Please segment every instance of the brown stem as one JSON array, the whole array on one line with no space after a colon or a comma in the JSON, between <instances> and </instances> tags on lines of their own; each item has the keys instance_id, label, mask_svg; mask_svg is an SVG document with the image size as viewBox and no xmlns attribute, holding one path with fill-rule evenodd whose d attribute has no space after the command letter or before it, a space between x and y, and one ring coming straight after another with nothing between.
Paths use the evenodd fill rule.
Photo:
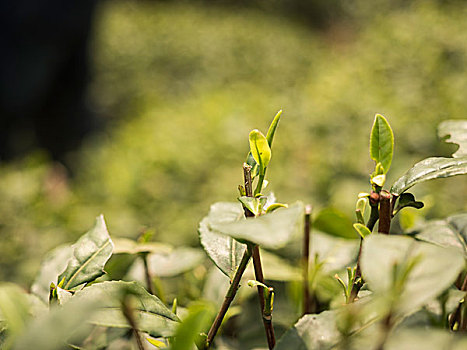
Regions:
<instances>
[{"instance_id":1,"label":"brown stem","mask_svg":"<svg viewBox=\"0 0 467 350\"><path fill-rule=\"evenodd\" d=\"M143 261L144 265L145 276L147 288L150 293L154 295L155 294L154 290L154 286L149 268L148 263L148 253L143 253L142 256Z\"/></svg>"},{"instance_id":2,"label":"brown stem","mask_svg":"<svg viewBox=\"0 0 467 350\"><path fill-rule=\"evenodd\" d=\"M248 197L253 197L252 184L251 171L252 167L245 163L243 164L244 184L247 198Z\"/></svg>"},{"instance_id":3,"label":"brown stem","mask_svg":"<svg viewBox=\"0 0 467 350\"><path fill-rule=\"evenodd\" d=\"M265 326L267 339L268 343L269 349L273 349L275 345L275 339L274 330L272 324L272 307L273 309L272 301L274 290L272 287L270 287L264 290L264 294L266 294L265 298L266 302L262 312L263 322Z\"/></svg>"},{"instance_id":4,"label":"brown stem","mask_svg":"<svg viewBox=\"0 0 467 350\"><path fill-rule=\"evenodd\" d=\"M389 192L385 191L381 191L380 196L379 220L379 225L378 232L384 234L389 234L391 221L391 196Z\"/></svg>"},{"instance_id":5,"label":"brown stem","mask_svg":"<svg viewBox=\"0 0 467 350\"><path fill-rule=\"evenodd\" d=\"M274 330L272 324L272 317L265 314L265 300L264 295L263 286L258 285L257 288L260 306L264 326L267 340L269 349L273 349L275 345L275 339ZM256 244L253 249L253 262L255 274L255 279L260 283L264 284L264 278L263 273L260 256L259 248Z\"/></svg>"},{"instance_id":6,"label":"brown stem","mask_svg":"<svg viewBox=\"0 0 467 350\"><path fill-rule=\"evenodd\" d=\"M354 302L358 295L358 294L364 283L364 282L361 276L361 269L360 264L362 249L363 239L361 239L359 249L357 260L356 271L354 282L349 298L348 302L350 303ZM369 199L371 208L370 217L366 225L368 229L372 232L376 223L379 218L379 214L378 207L380 199L380 195L376 192L372 192Z\"/></svg>"},{"instance_id":7,"label":"brown stem","mask_svg":"<svg viewBox=\"0 0 467 350\"><path fill-rule=\"evenodd\" d=\"M304 229L303 252L302 264L303 266L303 315L311 313L311 303L309 287L309 264L310 242L311 218L311 205L307 205L305 209L305 222Z\"/></svg>"},{"instance_id":8,"label":"brown stem","mask_svg":"<svg viewBox=\"0 0 467 350\"><path fill-rule=\"evenodd\" d=\"M122 302L122 312L124 316L129 324L131 328L137 344L139 350L145 350L138 330L137 327L132 308L128 305L128 295Z\"/></svg>"},{"instance_id":9,"label":"brown stem","mask_svg":"<svg viewBox=\"0 0 467 350\"><path fill-rule=\"evenodd\" d=\"M263 287L258 285L257 288L259 301L266 335L268 343L269 349L273 349L275 345L275 339L274 330L272 326L272 321L271 317L265 317L264 312L264 306L265 304ZM256 244L252 249L252 253L254 269L255 273L255 279L260 283L264 284L264 278L260 255L259 247ZM253 196L252 189L251 168L252 167L244 163L243 166L244 180L244 184L246 196L251 197ZM248 217L254 217L255 215L250 211L246 208L244 208L245 216Z\"/></svg>"},{"instance_id":10,"label":"brown stem","mask_svg":"<svg viewBox=\"0 0 467 350\"><path fill-rule=\"evenodd\" d=\"M451 315L449 319L449 325L451 330L454 330L455 325L457 322L458 326L458 330L467 330L467 318L466 311L462 312L462 309L465 302L463 301L458 304L458 305L456 309ZM467 293L467 274L466 274L463 281L462 285L460 289L462 291L466 291Z\"/></svg>"},{"instance_id":11,"label":"brown stem","mask_svg":"<svg viewBox=\"0 0 467 350\"><path fill-rule=\"evenodd\" d=\"M224 318L226 313L238 290L241 278L246 268L251 257L251 252L250 248L247 248L244 253L242 259L229 288L226 294L223 304L222 304L218 314L215 319L208 333L206 344L206 350L211 345L218 330Z\"/></svg>"}]
</instances>

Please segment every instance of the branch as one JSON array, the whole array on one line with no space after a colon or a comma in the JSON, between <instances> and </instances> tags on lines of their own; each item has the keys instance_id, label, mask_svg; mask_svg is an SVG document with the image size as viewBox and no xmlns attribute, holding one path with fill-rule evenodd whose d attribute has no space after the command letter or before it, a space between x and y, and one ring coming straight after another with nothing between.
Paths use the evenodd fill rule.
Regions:
<instances>
[{"instance_id":1,"label":"branch","mask_svg":"<svg viewBox=\"0 0 467 350\"><path fill-rule=\"evenodd\" d=\"M379 225L378 232L384 234L389 234L391 222L391 196L389 192L385 191L381 191L380 196L379 220Z\"/></svg>"},{"instance_id":2,"label":"branch","mask_svg":"<svg viewBox=\"0 0 467 350\"><path fill-rule=\"evenodd\" d=\"M358 295L358 294L364 283L364 282L361 276L361 272L360 263L362 250L363 238L360 241L359 251L357 259L357 263L355 276L354 281L348 302L350 303L354 302ZM376 192L372 192L369 199L371 208L370 217L366 225L369 230L373 231L375 225L379 218L379 214L378 207L380 199L380 195Z\"/></svg>"},{"instance_id":3,"label":"branch","mask_svg":"<svg viewBox=\"0 0 467 350\"><path fill-rule=\"evenodd\" d=\"M227 292L218 314L215 319L208 333L206 344L206 349L210 347L219 328L224 318L226 313L236 294L240 284L240 281L245 270L251 257L251 251L249 246L245 251L239 266L236 272L229 288Z\"/></svg>"},{"instance_id":4,"label":"branch","mask_svg":"<svg viewBox=\"0 0 467 350\"><path fill-rule=\"evenodd\" d=\"M264 316L264 310L265 304L263 288L262 286L258 285L257 288L260 307L262 314L263 318L263 322L268 343L269 349L273 349L275 345L275 339L274 330L272 326L272 321L270 317L268 321ZM255 244L252 249L252 253L255 276L256 281L264 284L264 278L260 255L259 247ZM251 168L252 167L244 163L243 167L244 179L244 184L245 188L246 196L253 197L252 190ZM254 217L255 215L250 211L246 208L244 208L245 216L248 217Z\"/></svg>"},{"instance_id":5,"label":"branch","mask_svg":"<svg viewBox=\"0 0 467 350\"><path fill-rule=\"evenodd\" d=\"M303 268L303 279L304 277L303 286L303 315L311 313L311 303L309 287L309 263L310 241L311 219L311 205L307 205L305 209L305 222L304 229L303 252L303 256L302 260Z\"/></svg>"}]
</instances>

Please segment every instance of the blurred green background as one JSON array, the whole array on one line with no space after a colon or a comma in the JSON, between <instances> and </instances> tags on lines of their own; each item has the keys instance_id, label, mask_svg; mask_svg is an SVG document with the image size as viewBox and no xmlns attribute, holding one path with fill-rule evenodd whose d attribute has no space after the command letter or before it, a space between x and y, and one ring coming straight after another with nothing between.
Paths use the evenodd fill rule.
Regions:
<instances>
[{"instance_id":1,"label":"blurred green background","mask_svg":"<svg viewBox=\"0 0 467 350\"><path fill-rule=\"evenodd\" d=\"M280 108L284 111L276 137L268 173L271 188L280 202L300 200L313 204L316 211L327 206L335 206L351 217L358 192L369 190L368 178L374 167L368 156L368 138L375 112L387 116L395 134L395 155L388 182L392 182L419 160L432 155L449 156L456 147L440 143L436 136L436 126L441 120L466 118L467 104L467 3L463 1L314 1L257 1L250 2L212 1L102 1L94 14L90 50L92 80L87 90L88 106L106 123L106 128L88 137L81 148L68 156L74 176L70 178L62 166L51 161L46 152L39 150L14 161L0 164L0 280L9 280L28 286L45 251L61 243L73 240L92 226L96 216L103 212L112 236L135 237L148 228L155 231L154 240L198 247L197 225L214 201L234 201L243 176L241 166L248 151L248 132L255 127L266 132L270 121ZM467 182L462 178L453 178L418 186L416 194L428 203L425 215L430 218L466 210Z\"/></svg>"}]
</instances>

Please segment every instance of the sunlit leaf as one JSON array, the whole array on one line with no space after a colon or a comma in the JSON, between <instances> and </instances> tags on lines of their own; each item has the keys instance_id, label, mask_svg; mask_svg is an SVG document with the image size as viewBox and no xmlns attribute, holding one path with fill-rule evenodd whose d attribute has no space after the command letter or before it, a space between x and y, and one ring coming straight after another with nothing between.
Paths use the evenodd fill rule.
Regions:
<instances>
[{"instance_id":1,"label":"sunlit leaf","mask_svg":"<svg viewBox=\"0 0 467 350\"><path fill-rule=\"evenodd\" d=\"M31 292L40 297L43 301L48 303L51 283L56 283L60 274L64 271L67 266L69 260L73 254L73 249L71 245L64 245L54 249L47 254L43 260L39 271L31 288Z\"/></svg>"},{"instance_id":2,"label":"sunlit leaf","mask_svg":"<svg viewBox=\"0 0 467 350\"><path fill-rule=\"evenodd\" d=\"M448 120L441 123L438 127L438 136L441 138L448 136L445 140L445 142L452 143L459 145L458 149L452 156L456 158L459 157L467 156L467 120Z\"/></svg>"},{"instance_id":3,"label":"sunlit leaf","mask_svg":"<svg viewBox=\"0 0 467 350\"><path fill-rule=\"evenodd\" d=\"M211 225L228 222L235 222L244 216L242 206L238 203L220 202L212 205L208 215L201 222L198 229L201 244L209 257L220 270L231 279L232 279L239 265L246 247L245 245L228 236L219 233L210 227Z\"/></svg>"},{"instance_id":4,"label":"sunlit leaf","mask_svg":"<svg viewBox=\"0 0 467 350\"><path fill-rule=\"evenodd\" d=\"M416 239L438 245L442 247L451 247L461 252L467 259L467 213L464 213L451 216L444 220L431 220L426 222L421 226L417 227L417 229L410 232Z\"/></svg>"},{"instance_id":5,"label":"sunlit leaf","mask_svg":"<svg viewBox=\"0 0 467 350\"><path fill-rule=\"evenodd\" d=\"M265 170L268 165L271 158L271 150L269 146L268 142L266 138L260 131L255 129L251 131L249 135L250 151L254 159L259 166L260 172L262 174L264 174Z\"/></svg>"},{"instance_id":6,"label":"sunlit leaf","mask_svg":"<svg viewBox=\"0 0 467 350\"><path fill-rule=\"evenodd\" d=\"M270 148L272 148L272 145L275 133L280 119L282 114L282 110L279 110L275 116L269 127L266 137L267 140Z\"/></svg>"},{"instance_id":7,"label":"sunlit leaf","mask_svg":"<svg viewBox=\"0 0 467 350\"><path fill-rule=\"evenodd\" d=\"M370 157L377 163L381 163L382 168L383 166L384 173L387 173L389 169L392 162L394 142L394 136L391 128L385 117L379 114L376 114L373 126L371 131L370 142Z\"/></svg>"},{"instance_id":8,"label":"sunlit leaf","mask_svg":"<svg viewBox=\"0 0 467 350\"><path fill-rule=\"evenodd\" d=\"M98 300L99 304L94 313L90 316L88 321L94 324L108 327L131 328L121 310L122 301L125 296L132 296L130 305L133 310L135 320L138 330L145 332L154 337L164 336L162 337L172 336L179 320L157 297L148 293L142 286L135 282L110 281L91 285L76 293L73 299L86 300Z\"/></svg>"},{"instance_id":9,"label":"sunlit leaf","mask_svg":"<svg viewBox=\"0 0 467 350\"><path fill-rule=\"evenodd\" d=\"M462 350L467 349L467 340L464 336L460 336L446 330L434 329L427 330L417 329L405 329L390 335L384 347L385 350L398 350L402 349L419 350L438 350L442 349L457 350Z\"/></svg>"},{"instance_id":10,"label":"sunlit leaf","mask_svg":"<svg viewBox=\"0 0 467 350\"><path fill-rule=\"evenodd\" d=\"M428 158L421 161L416 164L394 183L391 189L392 194L399 195L416 184L426 181L439 178L444 178L467 173L467 120L457 120L455 121L446 121L440 124L438 130L439 137L450 135L445 141L458 144L460 148L453 154L453 158L435 157Z\"/></svg>"},{"instance_id":11,"label":"sunlit leaf","mask_svg":"<svg viewBox=\"0 0 467 350\"><path fill-rule=\"evenodd\" d=\"M453 158L433 157L422 160L416 164L394 183L390 191L390 192L398 196L416 184L430 180L449 177L459 175L467 174L467 156L462 156L464 157Z\"/></svg>"},{"instance_id":12,"label":"sunlit leaf","mask_svg":"<svg viewBox=\"0 0 467 350\"><path fill-rule=\"evenodd\" d=\"M188 310L188 314L178 326L175 333L173 342L171 346L171 350L185 350L192 349L195 342L199 342L205 340L199 333L206 332L209 328L210 322L214 314L214 310L210 306L212 305L202 304L193 304Z\"/></svg>"},{"instance_id":13,"label":"sunlit leaf","mask_svg":"<svg viewBox=\"0 0 467 350\"><path fill-rule=\"evenodd\" d=\"M170 245L163 243L155 242L139 243L133 240L125 238L116 238L112 240L114 245L113 254L127 254L150 253L168 253L173 249Z\"/></svg>"},{"instance_id":14,"label":"sunlit leaf","mask_svg":"<svg viewBox=\"0 0 467 350\"><path fill-rule=\"evenodd\" d=\"M417 241L409 237L403 236L371 235L364 240L361 261L361 268L364 279L368 282L369 288L375 292L397 300L393 306L398 312L405 313L416 309L437 296L451 285L456 279L464 267L464 256L454 249L440 247L430 244ZM409 272L401 291L395 291L393 278L395 265L401 268L411 263L411 261L417 261ZM392 293L398 293L395 297Z\"/></svg>"},{"instance_id":15,"label":"sunlit leaf","mask_svg":"<svg viewBox=\"0 0 467 350\"><path fill-rule=\"evenodd\" d=\"M58 281L64 281L63 288L69 290L78 286L84 283L90 282L104 274L104 269L105 264L112 254L113 248L113 244L108 233L102 214L96 220L96 226L81 237L73 246L73 255L68 264L64 272L59 276Z\"/></svg>"},{"instance_id":16,"label":"sunlit leaf","mask_svg":"<svg viewBox=\"0 0 467 350\"><path fill-rule=\"evenodd\" d=\"M291 239L293 235L299 231L303 223L304 207L302 203L298 202L288 208L279 209L271 213L252 218L241 219L233 222L210 222L210 229L232 237L239 240L251 242L267 248L276 249L282 247Z\"/></svg>"},{"instance_id":17,"label":"sunlit leaf","mask_svg":"<svg viewBox=\"0 0 467 350\"><path fill-rule=\"evenodd\" d=\"M358 223L353 224L353 226L354 228L361 237L361 238L365 239L367 236L371 234L371 232L365 225Z\"/></svg>"},{"instance_id":18,"label":"sunlit leaf","mask_svg":"<svg viewBox=\"0 0 467 350\"><path fill-rule=\"evenodd\" d=\"M27 299L26 294L20 287L12 283L0 283L0 323L4 323L9 332L6 340L2 345L2 347L8 348L14 340L23 331L28 320L29 319L30 305Z\"/></svg>"},{"instance_id":19,"label":"sunlit leaf","mask_svg":"<svg viewBox=\"0 0 467 350\"><path fill-rule=\"evenodd\" d=\"M261 250L261 259L265 280L280 281L295 281L300 280L303 278L301 269L288 261L274 254L264 250ZM252 264L249 264L243 276L247 279L255 279L254 269Z\"/></svg>"}]
</instances>

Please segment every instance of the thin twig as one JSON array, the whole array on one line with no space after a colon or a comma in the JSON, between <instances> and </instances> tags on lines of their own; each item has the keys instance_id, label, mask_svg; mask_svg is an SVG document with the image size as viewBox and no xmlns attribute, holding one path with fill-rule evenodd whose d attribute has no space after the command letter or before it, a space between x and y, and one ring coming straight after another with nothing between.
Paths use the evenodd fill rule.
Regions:
<instances>
[{"instance_id":1,"label":"thin twig","mask_svg":"<svg viewBox=\"0 0 467 350\"><path fill-rule=\"evenodd\" d=\"M457 322L458 325L458 330L467 330L467 316L465 310L462 313L463 304L464 306L465 301L461 301L458 305L455 311L450 315L449 322L449 326L451 330L453 330ZM467 293L467 274L466 274L463 281L462 285L460 289L462 291L466 291Z\"/></svg>"},{"instance_id":2,"label":"thin twig","mask_svg":"<svg viewBox=\"0 0 467 350\"><path fill-rule=\"evenodd\" d=\"M154 295L155 294L154 290L154 286L149 268L148 259L148 253L142 253L141 257L142 257L144 265L145 276L147 288L150 293Z\"/></svg>"},{"instance_id":3,"label":"thin twig","mask_svg":"<svg viewBox=\"0 0 467 350\"><path fill-rule=\"evenodd\" d=\"M269 349L273 349L275 345L275 338L274 331L271 318L265 318L264 313L264 308L265 304L263 287L258 284L257 288L260 307L261 312L267 340ZM264 284L264 278L260 255L259 247L256 244L252 249L252 253L255 276L256 281ZM244 163L243 167L244 179L244 184L246 196L253 197L252 190L251 168L252 167ZM248 217L254 217L255 215L250 211L246 208L244 208L245 216Z\"/></svg>"},{"instance_id":4,"label":"thin twig","mask_svg":"<svg viewBox=\"0 0 467 350\"><path fill-rule=\"evenodd\" d=\"M357 260L356 271L354 281L348 302L350 303L354 302L358 295L358 294L364 283L361 273L361 269L360 264L362 250L363 240L361 238ZM379 218L379 211L378 209L380 198L379 194L375 192L372 192L369 199L371 208L370 217L366 225L368 229L372 232L376 223Z\"/></svg>"},{"instance_id":5,"label":"thin twig","mask_svg":"<svg viewBox=\"0 0 467 350\"><path fill-rule=\"evenodd\" d=\"M309 264L310 242L311 218L311 205L307 205L305 209L304 239L303 242L303 256L302 260L303 272L303 315L311 313L311 303L309 287Z\"/></svg>"},{"instance_id":6,"label":"thin twig","mask_svg":"<svg viewBox=\"0 0 467 350\"><path fill-rule=\"evenodd\" d=\"M229 288L226 294L223 304L222 304L218 314L215 319L208 333L206 344L206 350L211 345L218 330L224 318L226 313L236 294L240 284L240 281L245 270L251 257L251 251L248 247L244 252L242 259Z\"/></svg>"},{"instance_id":7,"label":"thin twig","mask_svg":"<svg viewBox=\"0 0 467 350\"><path fill-rule=\"evenodd\" d=\"M128 305L128 296L126 296L124 300L122 302L122 311L124 316L129 324L131 328L137 344L139 350L145 350L142 342L140 334L137 328L136 322L134 317L132 308Z\"/></svg>"}]
</instances>

